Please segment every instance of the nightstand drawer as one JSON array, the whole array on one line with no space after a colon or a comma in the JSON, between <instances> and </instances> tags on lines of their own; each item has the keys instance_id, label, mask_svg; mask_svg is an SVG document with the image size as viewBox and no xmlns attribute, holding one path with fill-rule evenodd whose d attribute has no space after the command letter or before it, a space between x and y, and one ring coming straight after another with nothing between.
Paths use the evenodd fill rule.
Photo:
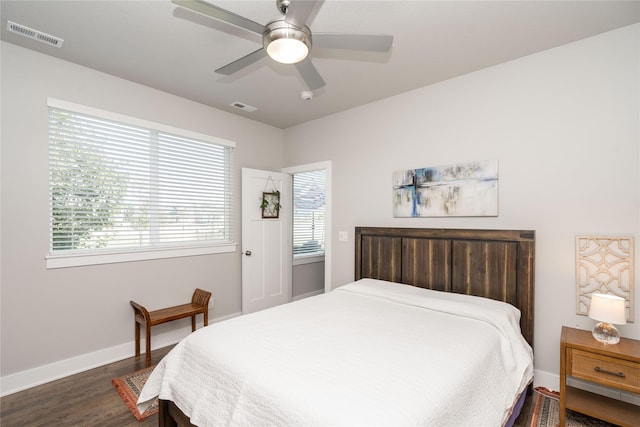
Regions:
<instances>
[{"instance_id":1,"label":"nightstand drawer","mask_svg":"<svg viewBox=\"0 0 640 427\"><path fill-rule=\"evenodd\" d=\"M640 364L629 361L606 356L583 351L575 349L570 349L569 361L570 370L567 374L575 377L622 389L636 393L640 393Z\"/></svg>"}]
</instances>

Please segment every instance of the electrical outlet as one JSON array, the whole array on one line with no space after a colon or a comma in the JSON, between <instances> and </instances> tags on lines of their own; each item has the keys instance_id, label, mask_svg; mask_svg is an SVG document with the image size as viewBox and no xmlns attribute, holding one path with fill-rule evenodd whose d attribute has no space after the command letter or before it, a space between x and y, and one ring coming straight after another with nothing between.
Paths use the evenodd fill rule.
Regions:
<instances>
[{"instance_id":1,"label":"electrical outlet","mask_svg":"<svg viewBox=\"0 0 640 427\"><path fill-rule=\"evenodd\" d=\"M346 231L340 231L338 236L338 240L342 242L347 242L348 240L348 232Z\"/></svg>"},{"instance_id":2,"label":"electrical outlet","mask_svg":"<svg viewBox=\"0 0 640 427\"><path fill-rule=\"evenodd\" d=\"M211 308L215 307L214 306L214 300L212 296L209 301L208 307Z\"/></svg>"}]
</instances>

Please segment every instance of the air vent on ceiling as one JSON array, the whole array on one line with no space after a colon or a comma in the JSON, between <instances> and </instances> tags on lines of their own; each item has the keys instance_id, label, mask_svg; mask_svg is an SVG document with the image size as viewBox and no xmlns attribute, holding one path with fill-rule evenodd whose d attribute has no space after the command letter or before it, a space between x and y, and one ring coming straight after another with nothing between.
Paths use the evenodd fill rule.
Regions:
<instances>
[{"instance_id":1,"label":"air vent on ceiling","mask_svg":"<svg viewBox=\"0 0 640 427\"><path fill-rule=\"evenodd\" d=\"M10 21L7 21L7 30L10 32L39 41L48 45L56 47L61 48L64 41L63 39L50 35Z\"/></svg>"},{"instance_id":2,"label":"air vent on ceiling","mask_svg":"<svg viewBox=\"0 0 640 427\"><path fill-rule=\"evenodd\" d=\"M247 112L253 112L257 110L257 108L243 103L241 102L237 102L237 101L230 104L230 105L235 108L237 108L243 110Z\"/></svg>"}]
</instances>

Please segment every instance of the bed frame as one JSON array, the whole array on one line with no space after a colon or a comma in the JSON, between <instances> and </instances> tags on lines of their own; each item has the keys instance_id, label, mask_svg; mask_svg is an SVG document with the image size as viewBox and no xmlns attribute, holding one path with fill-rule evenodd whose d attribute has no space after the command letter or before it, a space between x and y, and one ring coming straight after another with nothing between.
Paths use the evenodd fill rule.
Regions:
<instances>
[{"instance_id":1,"label":"bed frame","mask_svg":"<svg viewBox=\"0 0 640 427\"><path fill-rule=\"evenodd\" d=\"M535 232L524 230L490 230L359 227L355 228L355 279L371 278L406 284L424 288L485 297L510 303L521 311L521 331L528 343L533 347L534 309L534 280Z\"/></svg>"},{"instance_id":2,"label":"bed frame","mask_svg":"<svg viewBox=\"0 0 640 427\"><path fill-rule=\"evenodd\" d=\"M521 310L521 331L528 343L533 347L535 231L526 230L495 230L355 227L355 279L371 278L406 284L429 289L480 296L507 302ZM191 426L189 419L172 401L159 400L159 425L164 427L175 426Z\"/></svg>"}]
</instances>

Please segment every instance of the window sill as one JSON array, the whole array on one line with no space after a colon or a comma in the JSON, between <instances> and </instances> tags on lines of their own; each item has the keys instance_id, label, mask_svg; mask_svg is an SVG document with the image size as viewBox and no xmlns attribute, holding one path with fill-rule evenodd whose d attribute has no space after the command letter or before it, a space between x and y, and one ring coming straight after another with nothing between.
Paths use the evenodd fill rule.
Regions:
<instances>
[{"instance_id":1,"label":"window sill","mask_svg":"<svg viewBox=\"0 0 640 427\"><path fill-rule=\"evenodd\" d=\"M230 243L232 244L209 246L205 246L138 251L124 252L84 254L50 255L46 257L47 269L53 269L71 267L116 263L160 259L192 256L222 253L227 253L236 251L237 243Z\"/></svg>"},{"instance_id":2,"label":"window sill","mask_svg":"<svg viewBox=\"0 0 640 427\"><path fill-rule=\"evenodd\" d=\"M302 256L294 257L293 261L293 265L300 265L314 263L324 262L325 258L324 255L314 255L310 256Z\"/></svg>"}]
</instances>

